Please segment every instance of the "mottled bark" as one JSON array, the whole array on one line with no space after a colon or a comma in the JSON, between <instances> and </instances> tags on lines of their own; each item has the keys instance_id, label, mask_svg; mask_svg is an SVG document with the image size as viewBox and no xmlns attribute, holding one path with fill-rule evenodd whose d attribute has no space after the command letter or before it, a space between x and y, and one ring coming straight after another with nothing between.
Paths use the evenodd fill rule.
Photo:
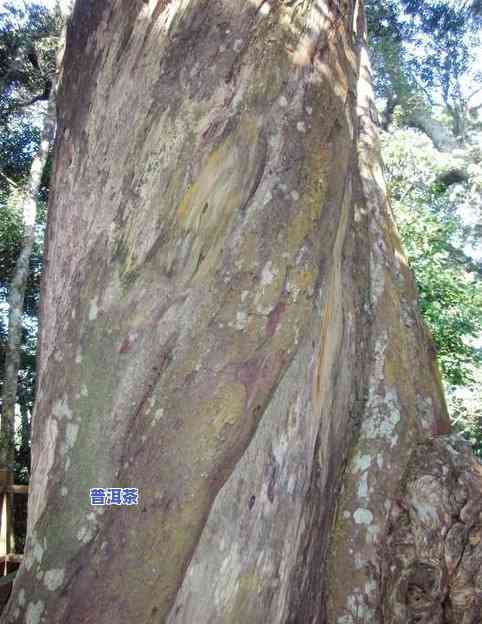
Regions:
<instances>
[{"instance_id":1,"label":"mottled bark","mask_svg":"<svg viewBox=\"0 0 482 624\"><path fill-rule=\"evenodd\" d=\"M36 231L37 196L39 191L43 172L55 131L55 89L52 90L45 116L44 114L39 148L32 161L28 184L22 204L23 223L24 229L21 250L15 266L13 277L9 289L8 341L5 360L5 378L3 388L1 424L0 455L0 467L11 467L15 460L15 407L17 400L17 388L21 354L20 351L23 325L22 320L24 303L30 266L30 259L35 241Z\"/></svg>"},{"instance_id":2,"label":"mottled bark","mask_svg":"<svg viewBox=\"0 0 482 624\"><path fill-rule=\"evenodd\" d=\"M418 315L415 288L393 223L382 179L364 31L363 7L360 3L197 0L157 1L77 2L67 43L53 190L49 215L47 265L43 292L39 390L34 418L33 473L27 553L2 622L95 623L304 623L459 622L462 599L470 603L464 624L478 622L480 553L478 542L480 466L450 433L432 343ZM137 508L92 509L89 504L89 487L139 486L142 500Z\"/></svg>"}]
</instances>

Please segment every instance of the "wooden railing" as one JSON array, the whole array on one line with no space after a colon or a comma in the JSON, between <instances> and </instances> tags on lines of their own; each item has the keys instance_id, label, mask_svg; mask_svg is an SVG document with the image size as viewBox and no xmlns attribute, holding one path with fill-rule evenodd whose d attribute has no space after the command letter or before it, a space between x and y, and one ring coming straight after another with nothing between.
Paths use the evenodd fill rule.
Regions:
<instances>
[{"instance_id":1,"label":"wooden railing","mask_svg":"<svg viewBox=\"0 0 482 624\"><path fill-rule=\"evenodd\" d=\"M14 473L6 469L0 469L0 566L4 565L0 569L0 576L5 576L8 572L9 563L21 563L23 556L15 553L15 537L13 529L13 494L19 494L28 495L29 486L25 485L14 485Z\"/></svg>"}]
</instances>

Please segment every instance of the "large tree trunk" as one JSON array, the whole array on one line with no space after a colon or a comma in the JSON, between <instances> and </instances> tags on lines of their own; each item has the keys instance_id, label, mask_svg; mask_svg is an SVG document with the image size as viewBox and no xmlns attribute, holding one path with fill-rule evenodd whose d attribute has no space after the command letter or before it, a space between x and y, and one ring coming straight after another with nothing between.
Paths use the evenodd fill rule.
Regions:
<instances>
[{"instance_id":1,"label":"large tree trunk","mask_svg":"<svg viewBox=\"0 0 482 624\"><path fill-rule=\"evenodd\" d=\"M33 426L33 476L27 553L2 622L223 624L228 623L478 623L481 591L480 466L450 432L432 344L418 316L413 280L402 253L386 197L380 167L361 3L327 1L127 0L85 1L76 4L67 44L43 296L39 387ZM89 487L139 487L141 500L136 508L91 508Z\"/></svg>"}]
</instances>

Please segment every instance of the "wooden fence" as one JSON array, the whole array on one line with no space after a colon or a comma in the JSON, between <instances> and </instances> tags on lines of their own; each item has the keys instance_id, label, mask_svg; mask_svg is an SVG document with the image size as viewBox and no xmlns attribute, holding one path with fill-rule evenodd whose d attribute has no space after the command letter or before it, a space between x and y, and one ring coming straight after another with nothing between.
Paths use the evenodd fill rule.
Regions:
<instances>
[{"instance_id":1,"label":"wooden fence","mask_svg":"<svg viewBox=\"0 0 482 624\"><path fill-rule=\"evenodd\" d=\"M29 486L25 485L14 485L14 473L6 469L0 469L0 558L0 576L6 575L13 564L17 564L22 561L23 555L15 554L15 537L13 527L13 496L16 494L28 495Z\"/></svg>"}]
</instances>

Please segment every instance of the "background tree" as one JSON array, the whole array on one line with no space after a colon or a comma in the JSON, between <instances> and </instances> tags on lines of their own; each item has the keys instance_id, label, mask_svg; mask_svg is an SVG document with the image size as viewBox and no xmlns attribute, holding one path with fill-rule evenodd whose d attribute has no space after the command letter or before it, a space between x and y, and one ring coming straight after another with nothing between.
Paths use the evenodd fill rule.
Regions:
<instances>
[{"instance_id":1,"label":"background tree","mask_svg":"<svg viewBox=\"0 0 482 624\"><path fill-rule=\"evenodd\" d=\"M383 4L369 0L367 4L372 55L376 78L375 86L377 94L386 100L384 127L388 128L395 106L400 106L406 123L428 134L438 149L450 150L466 141L470 116L474 114L473 99L480 91L480 70L477 60L480 50L480 21L460 5L449 2L440 2L404 0L400 2L392 1ZM450 121L449 128L434 113L434 107L442 108ZM474 89L474 82L479 85Z\"/></svg>"},{"instance_id":2,"label":"background tree","mask_svg":"<svg viewBox=\"0 0 482 624\"><path fill-rule=\"evenodd\" d=\"M7 330L5 313L0 320L2 347L0 363L2 402L2 427L5 455L2 462L16 466L17 477L25 481L29 468L29 415L33 405L34 393L37 314L42 247L42 234L48 185L49 167L44 167L48 159L48 145L53 129L54 102L50 107L50 120L44 123L45 109L41 109L41 101L47 101L51 92L60 19L58 12L52 13L40 5L32 4L20 9L13 3L5 5L0 15L0 161L1 173L0 188L2 212L0 234L1 255L0 278L0 291L10 316ZM20 407L21 419L19 447L15 454L14 433L15 405ZM46 144L41 146L42 127ZM43 149L39 160L31 159Z\"/></svg>"},{"instance_id":3,"label":"background tree","mask_svg":"<svg viewBox=\"0 0 482 624\"><path fill-rule=\"evenodd\" d=\"M415 273L421 296L421 310L434 335L454 421L475 446L479 448L480 414L474 408L480 395L480 330L482 315L480 303L481 281L480 249L482 176L480 147L482 136L479 115L482 99L480 68L476 61L480 54L479 16L467 12L467 7L445 2L369 3L368 13L371 30L371 49L383 126L387 132L383 137L383 154L393 206L409 261ZM416 128L431 139L408 130L407 126Z\"/></svg>"}]
</instances>

